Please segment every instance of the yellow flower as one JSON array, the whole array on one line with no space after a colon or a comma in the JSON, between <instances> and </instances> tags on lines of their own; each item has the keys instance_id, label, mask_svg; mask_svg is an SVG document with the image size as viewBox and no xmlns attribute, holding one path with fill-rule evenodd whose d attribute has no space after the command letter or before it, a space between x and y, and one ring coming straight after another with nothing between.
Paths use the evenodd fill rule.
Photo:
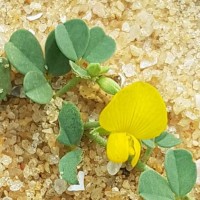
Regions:
<instances>
[{"instance_id":1,"label":"yellow flower","mask_svg":"<svg viewBox=\"0 0 200 200\"><path fill-rule=\"evenodd\" d=\"M107 144L107 155L109 160L116 163L121 163L127 161L130 155L132 159L131 163L133 167L136 165L140 156L141 147L140 140L153 138L161 134L162 131L164 131L167 125L167 114L165 104L160 94L154 87L147 83L141 82L136 82L122 89L113 97L111 101L104 109L101 113L99 119L101 127L110 132Z\"/></svg>"}]
</instances>

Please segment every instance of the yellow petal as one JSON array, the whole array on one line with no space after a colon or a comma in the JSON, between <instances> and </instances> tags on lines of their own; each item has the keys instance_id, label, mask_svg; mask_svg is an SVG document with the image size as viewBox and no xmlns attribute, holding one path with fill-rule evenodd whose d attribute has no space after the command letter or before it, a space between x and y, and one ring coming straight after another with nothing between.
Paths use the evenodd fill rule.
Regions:
<instances>
[{"instance_id":1,"label":"yellow petal","mask_svg":"<svg viewBox=\"0 0 200 200\"><path fill-rule=\"evenodd\" d=\"M129 137L125 134L127 133L111 133L109 136L107 143L107 153L108 159L112 161L113 162L117 163L121 163L125 162L128 158L129 154Z\"/></svg>"},{"instance_id":2,"label":"yellow petal","mask_svg":"<svg viewBox=\"0 0 200 200\"><path fill-rule=\"evenodd\" d=\"M133 136L132 138L133 142L133 145L135 152L134 156L131 162L131 165L134 167L137 163L139 159L141 150L141 145L139 141Z\"/></svg>"},{"instance_id":3,"label":"yellow petal","mask_svg":"<svg viewBox=\"0 0 200 200\"><path fill-rule=\"evenodd\" d=\"M146 139L153 138L157 136L166 128L167 122L167 114L165 104L160 94L154 87L147 83L141 82L136 82L119 91L112 99L110 103L106 106L102 112L101 112L99 120L102 127L110 132L126 132L132 134L139 139Z\"/></svg>"}]
</instances>

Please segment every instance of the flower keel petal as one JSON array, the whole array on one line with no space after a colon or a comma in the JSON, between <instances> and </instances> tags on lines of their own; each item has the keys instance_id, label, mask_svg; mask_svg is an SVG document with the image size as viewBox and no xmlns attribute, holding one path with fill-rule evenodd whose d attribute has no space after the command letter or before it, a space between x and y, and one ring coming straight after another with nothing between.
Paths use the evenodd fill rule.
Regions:
<instances>
[{"instance_id":1,"label":"flower keel petal","mask_svg":"<svg viewBox=\"0 0 200 200\"><path fill-rule=\"evenodd\" d=\"M127 133L111 133L109 136L107 144L107 153L108 159L112 161L113 162L118 163L122 163L126 161L127 161L129 154L129 137L125 134Z\"/></svg>"}]
</instances>

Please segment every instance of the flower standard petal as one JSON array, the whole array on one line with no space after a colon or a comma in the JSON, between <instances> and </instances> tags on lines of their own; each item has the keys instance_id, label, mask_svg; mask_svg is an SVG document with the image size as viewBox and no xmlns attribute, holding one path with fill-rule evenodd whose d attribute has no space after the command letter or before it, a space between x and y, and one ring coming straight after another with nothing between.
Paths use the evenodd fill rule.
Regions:
<instances>
[{"instance_id":1,"label":"flower standard petal","mask_svg":"<svg viewBox=\"0 0 200 200\"><path fill-rule=\"evenodd\" d=\"M144 139L153 138L157 136L166 128L167 122L167 114L165 104L162 98L159 93L154 87L147 83L141 82L136 82L119 91L113 98L109 104L103 110L100 115L100 123L103 128L111 132L127 132L134 135L137 139Z\"/></svg>"},{"instance_id":2,"label":"flower standard petal","mask_svg":"<svg viewBox=\"0 0 200 200\"><path fill-rule=\"evenodd\" d=\"M113 162L117 163L121 163L125 162L128 158L129 154L129 139L126 134L127 133L111 133L109 136L107 143L107 153L108 159L112 161Z\"/></svg>"}]
</instances>

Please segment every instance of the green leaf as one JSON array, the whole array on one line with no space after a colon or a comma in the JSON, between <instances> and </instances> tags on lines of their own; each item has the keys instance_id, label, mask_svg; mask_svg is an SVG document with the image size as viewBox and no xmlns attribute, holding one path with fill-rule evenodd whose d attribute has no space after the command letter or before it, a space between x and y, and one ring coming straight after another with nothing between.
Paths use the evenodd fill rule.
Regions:
<instances>
[{"instance_id":1,"label":"green leaf","mask_svg":"<svg viewBox=\"0 0 200 200\"><path fill-rule=\"evenodd\" d=\"M180 197L184 197L187 193L189 193L195 184L197 176L197 171L195 163L193 162L191 153L188 151L183 149L180 149L176 150L168 150L165 159L165 168L168 181L170 186L172 190L176 195Z\"/></svg>"},{"instance_id":2,"label":"green leaf","mask_svg":"<svg viewBox=\"0 0 200 200\"><path fill-rule=\"evenodd\" d=\"M150 148L155 148L155 144L154 139L145 139L147 140L142 140L142 143L146 146Z\"/></svg>"},{"instance_id":3,"label":"green leaf","mask_svg":"<svg viewBox=\"0 0 200 200\"><path fill-rule=\"evenodd\" d=\"M83 127L83 123L80 116L80 113L77 108L74 104L68 102L64 102L59 114L58 121L59 121L60 129L59 135L57 138L58 141L63 144L68 146L79 145L81 139L83 134L84 129Z\"/></svg>"},{"instance_id":4,"label":"green leaf","mask_svg":"<svg viewBox=\"0 0 200 200\"><path fill-rule=\"evenodd\" d=\"M173 135L167 132L163 132L161 135L155 138L155 142L158 146L166 148L169 148L177 145L181 143L181 140L177 138Z\"/></svg>"},{"instance_id":5,"label":"green leaf","mask_svg":"<svg viewBox=\"0 0 200 200\"><path fill-rule=\"evenodd\" d=\"M1 58L0 56L0 100L4 99L6 96L11 90L11 84L10 69L8 61L4 58Z\"/></svg>"},{"instance_id":6,"label":"green leaf","mask_svg":"<svg viewBox=\"0 0 200 200\"><path fill-rule=\"evenodd\" d=\"M90 30L90 38L89 43L85 52L83 56L83 58L87 61L91 63L93 62L100 63L105 61L111 57L112 56L116 49L116 44L114 40L110 37L106 35L105 34L103 30L99 27L95 27Z\"/></svg>"},{"instance_id":7,"label":"green leaf","mask_svg":"<svg viewBox=\"0 0 200 200\"><path fill-rule=\"evenodd\" d=\"M85 22L79 19L72 19L74 20L70 20L63 24L58 25L56 29L55 30L55 36L57 44L62 53L69 59L75 61L82 57L87 47L89 40L89 30Z\"/></svg>"},{"instance_id":8,"label":"green leaf","mask_svg":"<svg viewBox=\"0 0 200 200\"><path fill-rule=\"evenodd\" d=\"M55 38L55 31L52 31L49 35L46 41L45 46L45 56L46 64L48 68L48 73L55 76L59 76L63 75L67 73L71 70L71 68L69 64L69 59L64 56L58 47Z\"/></svg>"},{"instance_id":9,"label":"green leaf","mask_svg":"<svg viewBox=\"0 0 200 200\"><path fill-rule=\"evenodd\" d=\"M83 78L84 79L90 79L91 78L87 71L78 65L71 61L69 61L71 67L73 72L79 77Z\"/></svg>"},{"instance_id":10,"label":"green leaf","mask_svg":"<svg viewBox=\"0 0 200 200\"><path fill-rule=\"evenodd\" d=\"M175 199L174 195L169 186L166 180L166 179L156 172L152 170L147 170L142 173L139 179L139 194L146 200L175 200Z\"/></svg>"},{"instance_id":11,"label":"green leaf","mask_svg":"<svg viewBox=\"0 0 200 200\"><path fill-rule=\"evenodd\" d=\"M77 165L81 162L82 158L82 150L80 149L76 149L66 154L60 159L59 164L59 171L62 178L70 184L78 184L77 173Z\"/></svg>"},{"instance_id":12,"label":"green leaf","mask_svg":"<svg viewBox=\"0 0 200 200\"><path fill-rule=\"evenodd\" d=\"M21 29L13 33L8 43L6 43L5 47L5 51L8 58L11 63L17 70L23 74L25 74L29 72L30 71L45 72L45 63L42 50L40 44L32 33L26 30Z\"/></svg>"},{"instance_id":13,"label":"green leaf","mask_svg":"<svg viewBox=\"0 0 200 200\"><path fill-rule=\"evenodd\" d=\"M41 72L32 71L30 72L29 72L25 75L23 85L24 85L24 89L26 96L27 96L33 101L40 104L44 104L49 103L52 98L53 94L52 88L51 87Z\"/></svg>"}]
</instances>

